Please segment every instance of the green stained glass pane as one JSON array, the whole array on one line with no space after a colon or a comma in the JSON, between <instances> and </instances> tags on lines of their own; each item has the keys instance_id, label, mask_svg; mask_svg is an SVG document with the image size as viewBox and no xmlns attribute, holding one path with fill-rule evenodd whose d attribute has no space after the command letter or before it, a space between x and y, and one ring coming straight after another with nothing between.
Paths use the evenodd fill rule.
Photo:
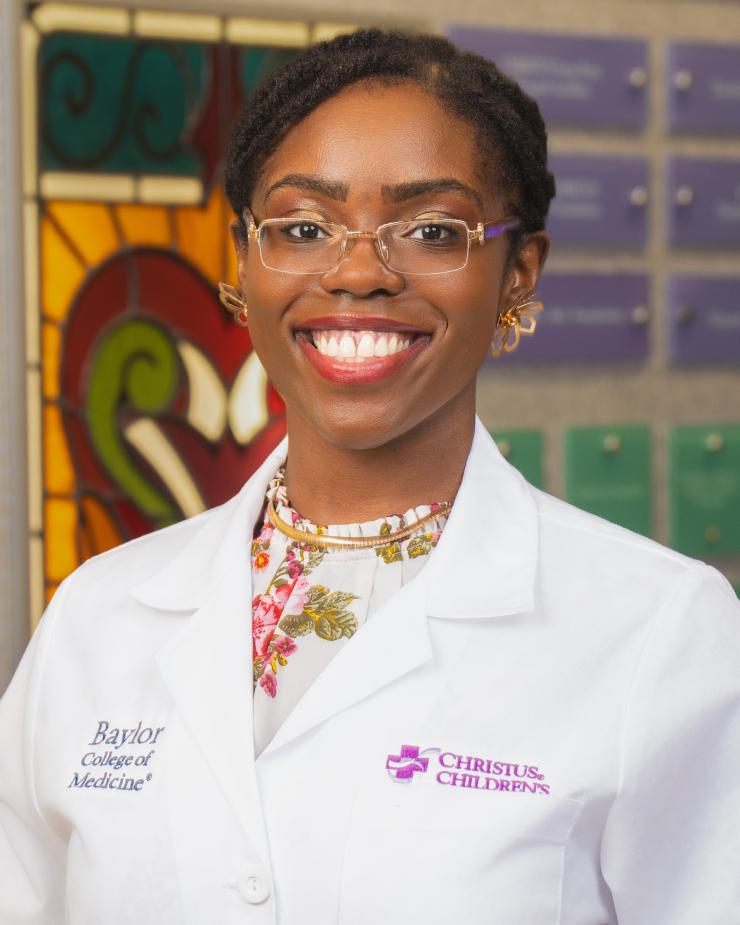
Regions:
<instances>
[{"instance_id":1,"label":"green stained glass pane","mask_svg":"<svg viewBox=\"0 0 740 925\"><path fill-rule=\"evenodd\" d=\"M192 125L201 108L204 90L209 79L207 45L59 32L50 34L42 43L39 54L40 97L39 102L40 165L41 169L201 176L200 159L188 142Z\"/></svg>"},{"instance_id":2,"label":"green stained glass pane","mask_svg":"<svg viewBox=\"0 0 740 925\"><path fill-rule=\"evenodd\" d=\"M251 96L261 81L271 73L293 60L301 53L302 49L291 49L255 46L246 48L241 52L240 69L240 75L243 93L247 97Z\"/></svg>"},{"instance_id":3,"label":"green stained glass pane","mask_svg":"<svg viewBox=\"0 0 740 925\"><path fill-rule=\"evenodd\" d=\"M520 471L529 482L539 488L543 487L543 438L541 432L533 430L492 430L491 434L505 458Z\"/></svg>"},{"instance_id":4,"label":"green stained glass pane","mask_svg":"<svg viewBox=\"0 0 740 925\"><path fill-rule=\"evenodd\" d=\"M697 556L730 555L740 553L740 425L677 427L670 434L670 492L671 544L682 552Z\"/></svg>"},{"instance_id":5,"label":"green stained glass pane","mask_svg":"<svg viewBox=\"0 0 740 925\"><path fill-rule=\"evenodd\" d=\"M650 435L647 427L640 425L611 427L581 427L568 429L565 434L565 494L567 500L585 510L644 535L651 534Z\"/></svg>"}]
</instances>

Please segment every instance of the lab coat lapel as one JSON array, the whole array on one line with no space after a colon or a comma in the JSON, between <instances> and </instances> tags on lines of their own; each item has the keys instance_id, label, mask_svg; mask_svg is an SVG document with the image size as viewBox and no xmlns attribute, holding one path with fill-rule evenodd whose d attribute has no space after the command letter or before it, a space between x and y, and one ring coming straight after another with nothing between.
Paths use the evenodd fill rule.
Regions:
<instances>
[{"instance_id":1,"label":"lab coat lapel","mask_svg":"<svg viewBox=\"0 0 740 925\"><path fill-rule=\"evenodd\" d=\"M427 663L432 657L426 610L426 588L423 572L406 585L369 619L330 662L302 697L263 752L261 757L275 751L300 735L371 695L379 689Z\"/></svg>"},{"instance_id":2,"label":"lab coat lapel","mask_svg":"<svg viewBox=\"0 0 740 925\"><path fill-rule=\"evenodd\" d=\"M533 609L538 539L536 505L530 488L519 473L504 460L484 426L477 420L474 437L458 495L439 544L422 571L387 602L334 657L297 704L262 754L268 755L314 727L433 659L427 618L460 619L491 618L528 612Z\"/></svg>"},{"instance_id":3,"label":"lab coat lapel","mask_svg":"<svg viewBox=\"0 0 740 925\"><path fill-rule=\"evenodd\" d=\"M237 497L210 514L202 529L166 570L134 591L134 597L151 607L174 610L194 610L182 630L165 645L158 655L158 665L179 712L204 757L230 801L253 846L265 863L269 857L255 772L253 737L250 544L252 528L261 510L267 482L285 455L285 442L267 460Z\"/></svg>"}]
</instances>

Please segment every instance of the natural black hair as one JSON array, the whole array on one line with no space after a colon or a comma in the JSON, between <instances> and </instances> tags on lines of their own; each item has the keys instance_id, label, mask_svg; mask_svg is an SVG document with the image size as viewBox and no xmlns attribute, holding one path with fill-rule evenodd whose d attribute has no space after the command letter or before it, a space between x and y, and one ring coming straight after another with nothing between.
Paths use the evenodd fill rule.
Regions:
<instances>
[{"instance_id":1,"label":"natural black hair","mask_svg":"<svg viewBox=\"0 0 740 925\"><path fill-rule=\"evenodd\" d=\"M547 168L547 134L537 103L515 82L484 57L459 50L448 40L438 36L371 29L345 34L311 47L268 77L245 106L234 127L225 172L225 190L237 216L248 206L261 170L286 133L330 97L358 82L377 81L388 85L411 79L432 94L447 111L467 121L475 132L486 174L489 169L498 194L521 220L521 228L512 241L512 246L525 233L543 230L548 209L555 192L554 178Z\"/></svg>"}]
</instances>

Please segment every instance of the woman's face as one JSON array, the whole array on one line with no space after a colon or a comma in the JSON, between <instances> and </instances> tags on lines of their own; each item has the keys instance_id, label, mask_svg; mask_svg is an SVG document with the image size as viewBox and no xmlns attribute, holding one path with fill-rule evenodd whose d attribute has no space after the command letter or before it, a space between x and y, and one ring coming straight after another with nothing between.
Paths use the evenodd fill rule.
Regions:
<instances>
[{"instance_id":1,"label":"woman's face","mask_svg":"<svg viewBox=\"0 0 740 925\"><path fill-rule=\"evenodd\" d=\"M476 374L487 352L498 311L508 308L515 298L534 287L546 249L546 235L535 236L506 272L507 235L471 245L467 267L435 276L403 275L384 266L371 239L359 238L338 265L320 275L292 275L263 267L256 243L247 246L237 227L233 229L239 257L239 279L248 307L251 339L268 375L286 402L289 423L299 420L331 444L354 450L383 446L437 416L441 425L456 413L468 415L473 406ZM256 224L267 218L296 218L301 223L320 220L344 225L351 230L373 231L383 223L411 219L463 219L471 226L508 217L503 199L495 191L495 168L482 162L471 125L447 112L418 85L408 82L394 86L356 85L325 102L290 131L266 165L251 201ZM372 352L373 357L341 357L348 352L348 337L360 354Z\"/></svg>"}]
</instances>

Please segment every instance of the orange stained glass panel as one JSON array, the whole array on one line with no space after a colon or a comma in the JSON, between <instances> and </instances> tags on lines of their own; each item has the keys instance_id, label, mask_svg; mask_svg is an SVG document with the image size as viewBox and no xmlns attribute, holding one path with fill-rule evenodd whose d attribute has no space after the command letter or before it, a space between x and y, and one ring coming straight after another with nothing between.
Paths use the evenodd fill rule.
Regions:
<instances>
[{"instance_id":1,"label":"orange stained glass panel","mask_svg":"<svg viewBox=\"0 0 740 925\"><path fill-rule=\"evenodd\" d=\"M70 499L50 498L45 501L45 563L47 580L59 582L75 569L79 563L76 543L77 531L77 506L75 501Z\"/></svg>"},{"instance_id":2,"label":"orange stained glass panel","mask_svg":"<svg viewBox=\"0 0 740 925\"><path fill-rule=\"evenodd\" d=\"M47 492L55 494L73 494L75 485L75 475L62 422L61 411L58 405L52 404L46 404L43 411L44 443L43 442L45 488Z\"/></svg>"},{"instance_id":3,"label":"orange stained glass panel","mask_svg":"<svg viewBox=\"0 0 740 925\"><path fill-rule=\"evenodd\" d=\"M230 217L223 194L217 186L213 192L209 201L205 206L191 207L180 207L175 210L175 217L179 250L185 258L190 260L208 279L217 280L222 278L227 230L227 222Z\"/></svg>"},{"instance_id":4,"label":"orange stained glass panel","mask_svg":"<svg viewBox=\"0 0 740 925\"><path fill-rule=\"evenodd\" d=\"M55 582L53 583L47 584L45 595L45 599L47 606L51 600L59 586L59 583Z\"/></svg>"},{"instance_id":5,"label":"orange stained glass panel","mask_svg":"<svg viewBox=\"0 0 740 925\"><path fill-rule=\"evenodd\" d=\"M80 500L81 514L79 530L80 550L83 560L114 547L121 543L123 539L116 526L103 505L94 496L86 495Z\"/></svg>"},{"instance_id":6,"label":"orange stained glass panel","mask_svg":"<svg viewBox=\"0 0 740 925\"><path fill-rule=\"evenodd\" d=\"M49 219L44 217L41 222L41 265L42 311L44 315L59 322L65 318L74 295L84 279L85 268L69 246L59 234Z\"/></svg>"},{"instance_id":7,"label":"orange stained glass panel","mask_svg":"<svg viewBox=\"0 0 740 925\"><path fill-rule=\"evenodd\" d=\"M159 206L126 205L115 206L117 219L120 224L127 245L132 247L143 245L169 247L173 246L170 223L166 208Z\"/></svg>"},{"instance_id":8,"label":"orange stained glass panel","mask_svg":"<svg viewBox=\"0 0 740 925\"><path fill-rule=\"evenodd\" d=\"M97 265L118 248L119 240L108 206L102 203L60 202L47 203L47 210L57 221L66 235L72 242L89 266Z\"/></svg>"},{"instance_id":9,"label":"orange stained glass panel","mask_svg":"<svg viewBox=\"0 0 740 925\"><path fill-rule=\"evenodd\" d=\"M42 372L43 396L47 399L54 399L59 397L59 375L61 355L61 343L62 337L60 329L56 325L49 323L43 323L41 332L42 344Z\"/></svg>"}]
</instances>

